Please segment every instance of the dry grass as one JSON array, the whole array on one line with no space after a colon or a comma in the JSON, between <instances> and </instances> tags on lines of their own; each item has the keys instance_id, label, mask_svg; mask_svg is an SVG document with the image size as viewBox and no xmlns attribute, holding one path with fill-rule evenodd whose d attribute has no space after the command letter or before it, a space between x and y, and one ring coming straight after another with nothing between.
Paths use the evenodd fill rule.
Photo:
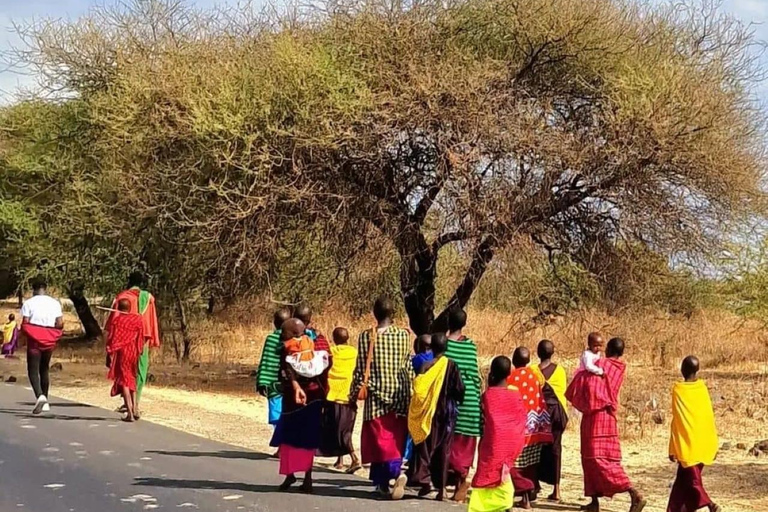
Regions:
<instances>
[{"instance_id":1,"label":"dry grass","mask_svg":"<svg viewBox=\"0 0 768 512\"><path fill-rule=\"evenodd\" d=\"M759 476L768 472L768 461L752 457L734 446L740 443L751 447L756 441L768 438L768 373L766 333L758 324L743 324L739 319L719 312L706 312L688 319L646 314L614 316L593 314L575 316L533 326L525 324L526 315L507 315L486 311L471 311L467 334L476 339L486 362L496 353L508 353L519 343L533 348L540 338L551 338L557 345L559 361L568 369L573 369L588 331L599 330L610 336L619 335L627 340L629 372L622 395L621 419L625 464L632 479L651 499L648 511L663 511L674 468L665 460L669 421L669 391L678 374L676 367L681 357L692 352L703 358L704 374L712 394L721 439L735 447L721 454L717 464L707 472L706 482L711 494L731 511L768 511L768 480ZM148 392L148 413L159 423L265 452L270 432L264 421L265 402L255 395L249 373L255 368L270 320L266 307L260 313L233 310L224 317L194 322L193 333L198 344L191 365L177 365L172 348L155 355L152 370L155 380ZM103 361L103 347L71 341L63 343L55 356L64 363L64 372L54 375L54 386L60 396L111 408ZM572 410L572 425L565 436L564 493L574 504L580 495L581 472L578 451L578 415ZM355 334L372 323L326 312L318 317L317 327L327 333L339 324L349 327ZM23 362L9 362L13 371L23 376ZM626 504L620 498L606 510L623 510ZM77 319L67 316L67 326L74 326Z\"/></svg>"}]
</instances>

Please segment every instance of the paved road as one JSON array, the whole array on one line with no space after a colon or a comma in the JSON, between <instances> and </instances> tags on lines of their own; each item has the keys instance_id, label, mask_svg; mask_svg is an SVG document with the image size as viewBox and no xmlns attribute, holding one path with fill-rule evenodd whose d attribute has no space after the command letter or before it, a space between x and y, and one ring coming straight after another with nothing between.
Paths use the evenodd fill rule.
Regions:
<instances>
[{"instance_id":1,"label":"paved road","mask_svg":"<svg viewBox=\"0 0 768 512\"><path fill-rule=\"evenodd\" d=\"M122 423L114 412L52 398L52 412L46 416L31 416L32 392L20 385L0 384L0 512L22 511L33 512L128 512L157 509L174 510L278 512L342 511L459 511L461 507L409 498L399 502L375 501L369 485L365 480L325 470L316 471L315 495L308 496L297 493L281 494L274 491L281 480L277 473L277 462L262 454L204 439L144 421L132 424Z\"/></svg>"}]
</instances>

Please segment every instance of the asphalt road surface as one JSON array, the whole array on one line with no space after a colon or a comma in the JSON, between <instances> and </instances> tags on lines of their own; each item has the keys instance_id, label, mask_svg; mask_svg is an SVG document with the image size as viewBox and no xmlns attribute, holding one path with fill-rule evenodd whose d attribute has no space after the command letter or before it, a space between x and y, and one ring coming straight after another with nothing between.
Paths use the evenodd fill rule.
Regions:
<instances>
[{"instance_id":1,"label":"asphalt road surface","mask_svg":"<svg viewBox=\"0 0 768 512\"><path fill-rule=\"evenodd\" d=\"M33 394L22 385L0 384L0 512L128 512L148 510L237 511L269 512L360 511L440 511L463 510L463 507L420 500L410 496L399 502L379 501L375 499L370 484L362 478L348 476L320 468L315 471L315 494L310 497L297 492L277 493L276 486L281 482L277 462L263 454L208 440L144 421L131 424L121 422L117 413L53 398L51 413L39 416L31 415Z\"/></svg>"}]
</instances>

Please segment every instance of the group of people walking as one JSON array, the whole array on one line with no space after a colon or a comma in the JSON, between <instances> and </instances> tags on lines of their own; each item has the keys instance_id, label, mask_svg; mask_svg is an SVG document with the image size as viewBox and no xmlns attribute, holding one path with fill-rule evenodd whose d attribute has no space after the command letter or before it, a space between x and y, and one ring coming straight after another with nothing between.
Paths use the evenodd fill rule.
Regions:
<instances>
[{"instance_id":1,"label":"group of people walking","mask_svg":"<svg viewBox=\"0 0 768 512\"><path fill-rule=\"evenodd\" d=\"M269 400L269 423L275 427L270 445L277 448L283 492L298 482L297 474L304 474L301 491L313 492L312 471L315 455L337 457L336 468L343 469L343 456L351 455L350 473L369 465L369 477L379 497L399 501L410 486L422 497L450 498L464 503L468 495L470 512L502 512L516 505L528 509L539 497L544 483L553 487L546 500L561 500L562 436L568 424L569 404L581 413L581 452L585 495L592 500L584 509L599 512L599 499L627 493L631 500L630 512L641 512L647 501L635 487L623 469L617 417L619 397L626 373L623 340L614 337L605 345L600 333L591 333L579 366L569 385L565 369L553 361L555 345L543 339L536 348L539 364L532 364L529 349L519 346L511 357L495 356L484 386L476 346L463 332L468 318L461 308L450 311L447 330L413 338L408 330L395 325L393 302L381 297L372 308L377 325L360 333L356 349L349 344L348 330L335 328L331 343L311 326L311 311L303 305L293 312L283 308L274 315L274 331L266 339L257 375L257 390ZM701 482L702 468L713 463L718 447L714 416L706 385L698 377L699 361L691 355L682 362L683 381L676 384L673 393L672 426L669 455L680 467L668 502L668 512L690 512L706 507L715 512L720 509L708 496ZM353 431L359 402L364 404L359 456L353 445Z\"/></svg>"},{"instance_id":2,"label":"group of people walking","mask_svg":"<svg viewBox=\"0 0 768 512\"><path fill-rule=\"evenodd\" d=\"M134 272L129 277L127 289L118 294L114 301L104 328L106 341L108 376L113 382L111 396L123 396L124 402L119 411L126 413L122 420L131 422L140 418L139 404L143 387L147 380L149 365L149 349L160 346L159 327L154 297L143 288L144 278L140 272ZM32 284L33 296L22 304L20 328L11 314L3 330L3 354L12 355L19 339L25 340L28 377L36 398L33 415L51 411L49 396L50 379L49 375L52 356L63 332L64 324L62 307L60 301L48 295L46 281L37 278Z\"/></svg>"}]
</instances>

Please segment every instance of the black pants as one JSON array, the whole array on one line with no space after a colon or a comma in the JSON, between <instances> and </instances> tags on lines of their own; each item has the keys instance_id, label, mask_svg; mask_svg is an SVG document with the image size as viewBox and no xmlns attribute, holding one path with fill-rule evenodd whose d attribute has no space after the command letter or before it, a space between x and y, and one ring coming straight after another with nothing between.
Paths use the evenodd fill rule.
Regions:
<instances>
[{"instance_id":1,"label":"black pants","mask_svg":"<svg viewBox=\"0 0 768 512\"><path fill-rule=\"evenodd\" d=\"M29 380L37 399L42 395L48 397L49 389L49 367L53 350L42 351L37 349L27 349L27 367Z\"/></svg>"}]
</instances>

